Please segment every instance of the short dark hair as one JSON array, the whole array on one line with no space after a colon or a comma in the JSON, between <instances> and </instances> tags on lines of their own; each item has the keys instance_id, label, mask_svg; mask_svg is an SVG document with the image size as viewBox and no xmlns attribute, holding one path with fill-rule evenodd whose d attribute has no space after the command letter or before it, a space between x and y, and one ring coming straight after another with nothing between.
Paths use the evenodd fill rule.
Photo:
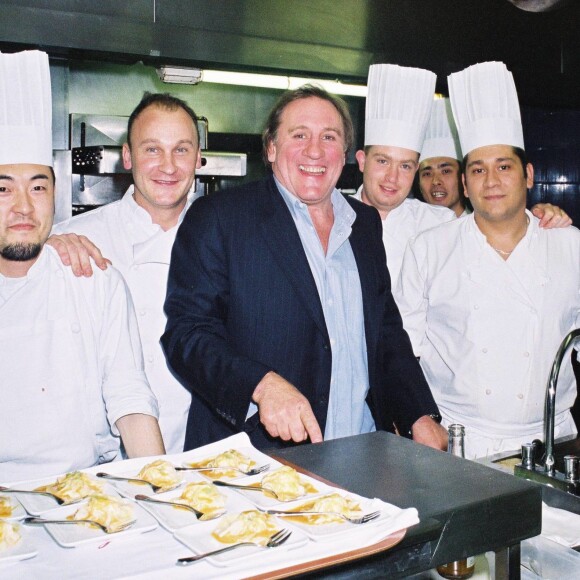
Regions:
<instances>
[{"instance_id":1,"label":"short dark hair","mask_svg":"<svg viewBox=\"0 0 580 580\"><path fill-rule=\"evenodd\" d=\"M128 121L127 136L127 141L130 148L131 146L131 133L134 122L145 109L151 106L155 106L168 111L175 111L180 108L184 110L192 119L196 134L199 144L199 134L197 124L198 118L192 108L184 101L168 93L155 93L145 92L141 101L133 111L130 116Z\"/></svg>"},{"instance_id":2,"label":"short dark hair","mask_svg":"<svg viewBox=\"0 0 580 580\"><path fill-rule=\"evenodd\" d=\"M513 153L517 156L521 163L524 177L527 179L528 175L527 167L528 161L527 154L523 149L518 147L512 146ZM468 160L469 153L465 155L461 164L461 169L463 174L467 175L466 171Z\"/></svg>"},{"instance_id":3,"label":"short dark hair","mask_svg":"<svg viewBox=\"0 0 580 580\"><path fill-rule=\"evenodd\" d=\"M354 129L348 106L344 100L339 97L332 95L322 88L311 84L307 84L294 90L284 92L275 104L268 117L262 134L263 156L265 163L268 164L268 149L271 142L275 142L281 121L281 116L286 107L293 102L304 99L315 97L326 101L332 104L339 114L342 120L345 145L345 152L349 150L352 146L354 141Z\"/></svg>"}]
</instances>

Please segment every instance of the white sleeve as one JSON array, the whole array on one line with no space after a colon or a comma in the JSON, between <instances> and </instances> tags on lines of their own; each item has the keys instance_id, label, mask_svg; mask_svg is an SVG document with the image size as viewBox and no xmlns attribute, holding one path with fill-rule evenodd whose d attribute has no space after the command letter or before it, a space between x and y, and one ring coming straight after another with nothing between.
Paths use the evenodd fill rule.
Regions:
<instances>
[{"instance_id":1,"label":"white sleeve","mask_svg":"<svg viewBox=\"0 0 580 580\"><path fill-rule=\"evenodd\" d=\"M401 271L394 289L394 296L402 317L404 327L410 338L415 356L420 357L425 339L426 332L427 310L428 302L426 294L426 282L424 275L426 268L427 256L424 250L426 246L422 241L423 235L409 242L405 251Z\"/></svg>"},{"instance_id":2,"label":"white sleeve","mask_svg":"<svg viewBox=\"0 0 580 580\"><path fill-rule=\"evenodd\" d=\"M103 399L106 407L108 420L114 433L118 434L115 424L118 419L126 415L137 413L159 417L157 400L148 383L144 370L143 356L137 321L133 304L129 291L120 273L110 266L104 274L106 279L105 286L105 304L102 315L99 340L99 362L101 370Z\"/></svg>"}]
</instances>

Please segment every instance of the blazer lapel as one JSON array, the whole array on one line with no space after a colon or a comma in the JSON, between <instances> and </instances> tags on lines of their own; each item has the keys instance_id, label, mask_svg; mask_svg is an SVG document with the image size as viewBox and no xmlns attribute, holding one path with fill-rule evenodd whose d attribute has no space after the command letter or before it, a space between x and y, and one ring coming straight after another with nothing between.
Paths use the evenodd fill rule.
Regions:
<instances>
[{"instance_id":1,"label":"blazer lapel","mask_svg":"<svg viewBox=\"0 0 580 580\"><path fill-rule=\"evenodd\" d=\"M293 288L304 304L305 309L310 315L323 334L327 336L327 330L319 294L299 235L289 211L272 178L267 181L267 194L259 224L263 237L270 248L275 261L279 267L285 274Z\"/></svg>"}]
</instances>

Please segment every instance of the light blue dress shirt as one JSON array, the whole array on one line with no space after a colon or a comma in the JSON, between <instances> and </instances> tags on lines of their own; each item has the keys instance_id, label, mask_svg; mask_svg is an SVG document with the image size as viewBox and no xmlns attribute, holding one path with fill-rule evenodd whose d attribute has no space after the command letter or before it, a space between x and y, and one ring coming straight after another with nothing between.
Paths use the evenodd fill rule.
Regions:
<instances>
[{"instance_id":1,"label":"light blue dress shirt","mask_svg":"<svg viewBox=\"0 0 580 580\"><path fill-rule=\"evenodd\" d=\"M368 406L365 401L369 389L368 364L365 335L362 295L357 265L348 239L357 215L336 188L331 195L334 217L326 256L313 224L307 206L287 190L276 180L277 185L289 209L295 223L319 293L331 346L332 359L331 380L327 419L324 440L375 431L375 424Z\"/></svg>"}]
</instances>

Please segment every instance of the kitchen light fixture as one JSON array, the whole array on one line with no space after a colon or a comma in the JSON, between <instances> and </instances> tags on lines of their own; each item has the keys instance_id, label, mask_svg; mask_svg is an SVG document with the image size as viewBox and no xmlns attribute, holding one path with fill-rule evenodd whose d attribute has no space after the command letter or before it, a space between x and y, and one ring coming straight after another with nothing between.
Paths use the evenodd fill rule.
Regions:
<instances>
[{"instance_id":1,"label":"kitchen light fixture","mask_svg":"<svg viewBox=\"0 0 580 580\"><path fill-rule=\"evenodd\" d=\"M278 89L281 90L294 89L308 83L318 85L333 94L366 97L367 91L366 85L358 85L343 83L337 80L333 81L320 79L261 74L198 69L181 67L162 66L157 71L159 78L165 83L197 84L203 82Z\"/></svg>"}]
</instances>

